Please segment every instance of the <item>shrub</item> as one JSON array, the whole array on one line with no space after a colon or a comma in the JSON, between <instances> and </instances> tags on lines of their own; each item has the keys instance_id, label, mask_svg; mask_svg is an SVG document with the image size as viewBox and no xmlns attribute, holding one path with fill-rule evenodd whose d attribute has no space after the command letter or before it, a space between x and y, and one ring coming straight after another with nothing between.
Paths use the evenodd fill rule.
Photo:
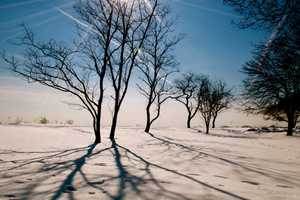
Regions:
<instances>
[{"instance_id":1,"label":"shrub","mask_svg":"<svg viewBox=\"0 0 300 200\"><path fill-rule=\"evenodd\" d=\"M74 121L72 120L68 120L67 119L66 124L71 125L75 124L74 123Z\"/></svg>"},{"instance_id":2,"label":"shrub","mask_svg":"<svg viewBox=\"0 0 300 200\"><path fill-rule=\"evenodd\" d=\"M49 121L46 117L42 117L39 122L41 123L39 124L48 124L49 122Z\"/></svg>"}]
</instances>

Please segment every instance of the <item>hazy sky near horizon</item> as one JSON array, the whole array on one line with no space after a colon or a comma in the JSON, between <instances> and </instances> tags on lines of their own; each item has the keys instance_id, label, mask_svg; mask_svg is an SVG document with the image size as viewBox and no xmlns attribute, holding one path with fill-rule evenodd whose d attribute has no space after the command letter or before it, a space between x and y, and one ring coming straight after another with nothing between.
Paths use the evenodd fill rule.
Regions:
<instances>
[{"instance_id":1,"label":"hazy sky near horizon","mask_svg":"<svg viewBox=\"0 0 300 200\"><path fill-rule=\"evenodd\" d=\"M207 74L214 78L225 80L232 87L239 88L243 77L240 71L241 67L251 56L251 52L255 43L265 41L270 34L255 30L240 30L231 22L240 18L234 13L230 7L226 7L221 0L164 0L170 5L173 15L178 17L176 32L186 34L185 39L177 46L176 53L177 59L180 63L180 70L184 72L191 72ZM18 54L22 49L11 44L17 37L22 35L21 23L27 24L35 33L38 39L42 40L55 39L69 44L75 36L75 22L65 14L74 15L72 8L74 0L0 0L0 50L6 50L8 54ZM61 101L67 101L69 97L37 85L29 85L24 81L16 77L6 69L7 65L0 60L0 120L18 116L28 120L36 119L40 116L48 116L52 120L56 119L60 120L73 119L79 122L89 122L88 115L71 109ZM143 108L145 103L143 98L137 94L135 88L131 88L127 97L121 117L121 121L125 124L143 124L144 117ZM180 104L168 103L162 116L161 124L171 125L176 124L185 125L185 112ZM246 124L251 119L236 111L228 111L220 120L226 124ZM109 107L106 112L108 124L110 114ZM251 120L256 120L252 116ZM62 9L65 13L58 10Z\"/></svg>"}]
</instances>

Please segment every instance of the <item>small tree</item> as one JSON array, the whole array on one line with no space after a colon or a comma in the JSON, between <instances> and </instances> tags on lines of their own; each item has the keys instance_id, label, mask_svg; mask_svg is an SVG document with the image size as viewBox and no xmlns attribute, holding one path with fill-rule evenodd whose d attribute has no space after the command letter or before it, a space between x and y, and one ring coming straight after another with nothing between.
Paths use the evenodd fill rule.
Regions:
<instances>
[{"instance_id":1,"label":"small tree","mask_svg":"<svg viewBox=\"0 0 300 200\"><path fill-rule=\"evenodd\" d=\"M212 116L213 120L212 121L212 128L215 128L215 123L218 116L221 112L227 109L229 109L231 102L232 104L233 99L232 90L228 88L227 87L226 83L223 81L217 81L213 84L213 88L212 107L213 105Z\"/></svg>"},{"instance_id":2,"label":"small tree","mask_svg":"<svg viewBox=\"0 0 300 200\"><path fill-rule=\"evenodd\" d=\"M222 81L214 81L210 80L207 76L202 76L199 82L197 92L197 99L199 106L198 110L205 124L206 130L206 134L210 133L209 132L210 124L212 119L212 126L214 129L215 125L215 121L219 113L224 110L228 108L231 101L232 101L232 97L231 90L226 88L226 83Z\"/></svg>"},{"instance_id":3,"label":"small tree","mask_svg":"<svg viewBox=\"0 0 300 200\"><path fill-rule=\"evenodd\" d=\"M147 37L143 46L143 50L140 55L139 69L141 73L140 79L142 83L138 84L138 88L141 94L147 99L146 112L146 121L145 132L149 133L152 124L159 118L161 110L161 106L166 100L170 98L171 93L169 92L172 90L171 86L168 82L169 76L173 73L177 71L175 67L176 67L177 63L173 54L174 46L180 41L181 37L171 35L174 30L173 22L169 16L169 11L166 7L162 7L157 13L156 11L156 17L160 20L154 20L151 24L149 28L149 36Z\"/></svg>"},{"instance_id":4,"label":"small tree","mask_svg":"<svg viewBox=\"0 0 300 200\"><path fill-rule=\"evenodd\" d=\"M210 123L213 116L214 102L214 92L215 92L212 84L208 77L203 77L200 82L199 87L197 91L197 99L199 107L198 108L199 113L203 119L206 129L206 134L208 134L209 133Z\"/></svg>"},{"instance_id":5,"label":"small tree","mask_svg":"<svg viewBox=\"0 0 300 200\"><path fill-rule=\"evenodd\" d=\"M198 96L199 82L201 80L201 76L196 75L192 73L186 73L188 74L183 74L181 78L177 79L174 83L174 87L176 92L176 95L175 100L176 100L184 105L186 109L188 114L187 117L187 128L191 128L191 121L195 116L196 115L200 105L200 101L198 100L199 94Z\"/></svg>"}]
</instances>

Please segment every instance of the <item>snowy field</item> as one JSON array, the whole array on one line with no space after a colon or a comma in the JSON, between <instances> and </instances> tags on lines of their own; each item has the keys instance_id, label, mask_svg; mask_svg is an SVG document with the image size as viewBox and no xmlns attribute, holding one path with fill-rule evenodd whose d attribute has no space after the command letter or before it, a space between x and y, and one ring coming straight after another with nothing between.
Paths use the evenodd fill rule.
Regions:
<instances>
[{"instance_id":1,"label":"snowy field","mask_svg":"<svg viewBox=\"0 0 300 200\"><path fill-rule=\"evenodd\" d=\"M282 200L287 199L300 200L300 136L287 137L282 133L264 133L248 132L241 128L232 128L212 130L212 135L206 135L195 130L165 128L152 130L152 135L143 133L143 129L124 127L117 131L117 144L113 145L108 140L108 129L103 129L103 143L97 146L90 145L94 139L90 129L81 127L10 126L0 125L0 199L22 200L33 199L39 200L50 199L114 199L119 200L124 199L133 200L138 199L153 200L196 200L241 199Z\"/></svg>"}]
</instances>

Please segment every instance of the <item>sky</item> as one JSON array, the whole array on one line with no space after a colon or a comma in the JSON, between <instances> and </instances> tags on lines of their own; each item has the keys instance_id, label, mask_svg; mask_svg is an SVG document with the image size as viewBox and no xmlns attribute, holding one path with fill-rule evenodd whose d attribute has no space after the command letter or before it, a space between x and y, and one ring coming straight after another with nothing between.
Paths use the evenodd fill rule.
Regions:
<instances>
[{"instance_id":1,"label":"sky","mask_svg":"<svg viewBox=\"0 0 300 200\"><path fill-rule=\"evenodd\" d=\"M175 54L180 64L179 68L183 72L192 72L206 74L215 79L222 79L238 91L244 76L240 71L243 64L251 58L254 43L266 41L270 33L254 30L241 30L232 23L240 18L230 7L226 7L221 0L168 0L172 13L177 18L176 31L185 35L184 40L177 46ZM0 0L0 50L5 50L10 56L22 52L22 48L12 44L15 40L23 34L19 24L24 23L33 30L39 40L48 40L52 38L67 44L71 42L76 32L72 6L74 0ZM4 62L0 60L0 121L10 120L19 117L26 121L35 120L42 116L46 116L51 120L63 121L72 118L75 122L88 124L90 120L87 114L77 110L72 109L63 102L68 101L70 97L39 85L32 85L11 73ZM128 93L121 115L120 124L125 125L142 125L144 121L144 115L143 108L146 101L137 93L134 84ZM170 126L175 125L184 126L186 113L182 105L171 101L165 105L161 120L158 124L162 126ZM261 122L260 118L246 115L236 110L231 110L220 116L220 124L227 125L237 125ZM110 123L109 100L104 120L106 125ZM200 124L200 119L195 119L194 125Z\"/></svg>"}]
</instances>

